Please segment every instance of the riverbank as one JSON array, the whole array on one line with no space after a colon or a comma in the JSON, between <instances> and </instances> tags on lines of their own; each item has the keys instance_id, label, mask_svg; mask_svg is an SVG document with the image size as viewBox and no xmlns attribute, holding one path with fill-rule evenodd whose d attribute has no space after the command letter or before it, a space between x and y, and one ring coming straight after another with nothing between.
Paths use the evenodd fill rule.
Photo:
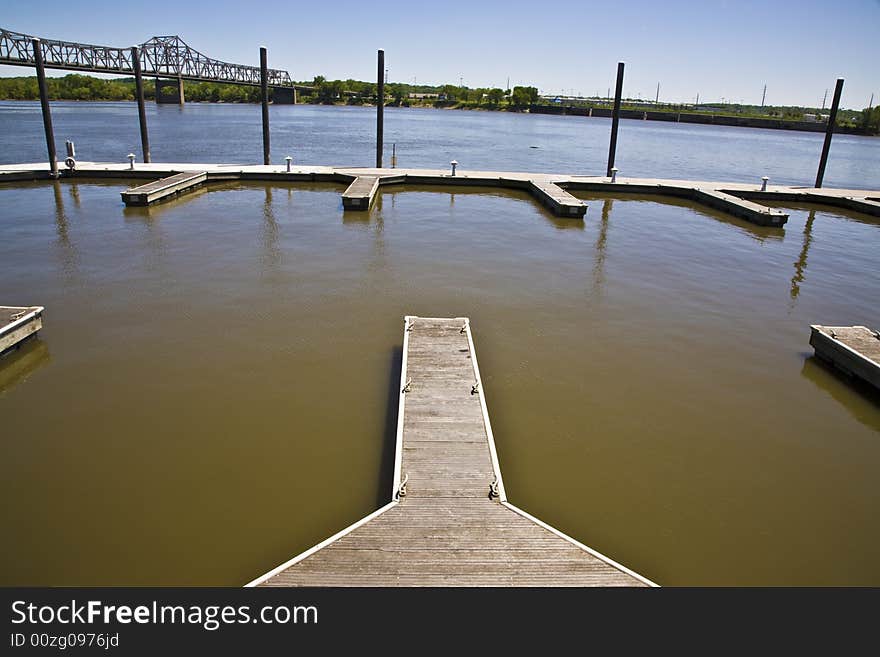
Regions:
<instances>
[{"instance_id":1,"label":"riverbank","mask_svg":"<svg viewBox=\"0 0 880 657\"><path fill-rule=\"evenodd\" d=\"M621 117L640 120L676 122L810 132L824 132L827 124L809 108L767 107L760 110L750 106L725 106L726 111L707 105L661 105L650 108L625 98L621 108ZM530 102L524 98L518 105L503 97L470 94L466 100L462 94L472 91L463 88L453 95L433 94L433 98L413 97L398 85L392 84L386 89L387 107L444 109L600 117L611 117L611 107L600 99L568 99L563 102ZM77 74L47 79L51 100L94 102L134 101L134 82L128 78L105 80ZM258 87L201 82L187 82L184 101L191 103L255 104L260 102ZM324 94L316 86L312 94L300 97L301 104L347 106L375 106L375 89L364 87L356 91ZM38 99L36 78L30 77L0 78L0 100L19 101L33 101ZM874 120L864 124L858 123L859 112L843 109L834 133L873 136L880 134L880 129ZM145 100L155 102L155 86L148 83L145 87ZM814 121L797 118L815 116ZM538 98L536 89L530 100ZM275 91L270 89L270 102Z\"/></svg>"}]
</instances>

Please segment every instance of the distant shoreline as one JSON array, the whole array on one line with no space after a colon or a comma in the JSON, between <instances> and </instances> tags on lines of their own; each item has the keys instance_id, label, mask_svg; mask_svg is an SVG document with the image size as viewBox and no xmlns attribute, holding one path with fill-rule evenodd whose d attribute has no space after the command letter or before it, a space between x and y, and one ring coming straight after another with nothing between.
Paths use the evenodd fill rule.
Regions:
<instances>
[{"instance_id":1,"label":"distant shoreline","mask_svg":"<svg viewBox=\"0 0 880 657\"><path fill-rule=\"evenodd\" d=\"M702 113L668 110L620 109L621 119L670 122L795 131L801 132L824 133L827 126L822 122L797 121L760 117L751 117L732 114ZM390 108L522 113L564 116L573 116L607 118L611 117L611 109L598 107L589 108L572 106L532 105L524 110L516 110L503 107L457 106L453 104L442 106L420 104L414 105L385 105ZM873 137L880 136L857 127L841 126L837 125L833 133ZM132 103L135 101L126 99L86 100L60 98L51 102L94 103ZM241 102L187 100L185 104L228 105L258 105L259 103ZM369 103L354 105L339 102L332 105L316 103L296 103L314 107L376 107ZM39 103L36 99L0 99L5 102L16 102Z\"/></svg>"}]
</instances>

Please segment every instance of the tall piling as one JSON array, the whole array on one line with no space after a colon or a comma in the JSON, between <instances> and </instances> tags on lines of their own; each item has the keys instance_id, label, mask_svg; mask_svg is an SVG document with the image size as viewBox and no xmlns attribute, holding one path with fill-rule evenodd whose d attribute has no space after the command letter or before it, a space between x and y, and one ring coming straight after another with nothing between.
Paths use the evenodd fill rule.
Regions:
<instances>
[{"instance_id":1,"label":"tall piling","mask_svg":"<svg viewBox=\"0 0 880 657\"><path fill-rule=\"evenodd\" d=\"M377 81L377 119L376 142L376 168L382 168L383 164L384 119L384 50L378 50Z\"/></svg>"},{"instance_id":2,"label":"tall piling","mask_svg":"<svg viewBox=\"0 0 880 657\"><path fill-rule=\"evenodd\" d=\"M844 78L838 78L837 80L831 108L826 129L826 133L815 184L816 189L822 187L825 171L837 115L841 95L844 82Z\"/></svg>"},{"instance_id":3,"label":"tall piling","mask_svg":"<svg viewBox=\"0 0 880 657\"><path fill-rule=\"evenodd\" d=\"M137 47L131 47L132 64L135 76L135 83L136 87L135 92L138 110L143 163L151 163L151 158L145 108L144 92L139 50Z\"/></svg>"},{"instance_id":4,"label":"tall piling","mask_svg":"<svg viewBox=\"0 0 880 657\"><path fill-rule=\"evenodd\" d=\"M615 97L612 114L612 125L607 170L606 176L611 176L615 162L616 148L622 93L625 62L619 62L618 65Z\"/></svg>"},{"instance_id":5,"label":"tall piling","mask_svg":"<svg viewBox=\"0 0 880 657\"><path fill-rule=\"evenodd\" d=\"M263 149L263 159L264 165L270 165L270 145L269 122L269 106L268 85L267 49L261 46L260 53L261 100L262 108L262 127Z\"/></svg>"},{"instance_id":6,"label":"tall piling","mask_svg":"<svg viewBox=\"0 0 880 657\"><path fill-rule=\"evenodd\" d=\"M51 174L55 178L58 174L58 170L56 148L52 123L45 72L45 68L40 38L33 38L32 43L39 90L44 128Z\"/></svg>"}]
</instances>

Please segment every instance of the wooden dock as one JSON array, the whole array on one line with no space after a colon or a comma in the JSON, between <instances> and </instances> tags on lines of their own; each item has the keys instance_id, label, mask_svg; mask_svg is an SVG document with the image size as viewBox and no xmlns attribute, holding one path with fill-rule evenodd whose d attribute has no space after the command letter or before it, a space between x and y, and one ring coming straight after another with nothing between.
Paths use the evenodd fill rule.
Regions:
<instances>
[{"instance_id":1,"label":"wooden dock","mask_svg":"<svg viewBox=\"0 0 880 657\"><path fill-rule=\"evenodd\" d=\"M12 349L28 338L36 334L42 327L42 315L44 308L39 306L19 307L0 306L0 354Z\"/></svg>"},{"instance_id":2,"label":"wooden dock","mask_svg":"<svg viewBox=\"0 0 880 657\"><path fill-rule=\"evenodd\" d=\"M848 375L862 380L880 390L880 331L874 331L864 326L839 326L831 327L812 324L810 342L817 357L831 364Z\"/></svg>"},{"instance_id":3,"label":"wooden dock","mask_svg":"<svg viewBox=\"0 0 880 657\"><path fill-rule=\"evenodd\" d=\"M380 178L377 176L357 176L342 195L343 207L347 210L369 210L372 206L378 191Z\"/></svg>"},{"instance_id":4,"label":"wooden dock","mask_svg":"<svg viewBox=\"0 0 880 657\"><path fill-rule=\"evenodd\" d=\"M656 586L650 581L549 526L507 502L468 319L409 317L405 318L394 475L388 505L247 584L257 586Z\"/></svg>"},{"instance_id":5,"label":"wooden dock","mask_svg":"<svg viewBox=\"0 0 880 657\"><path fill-rule=\"evenodd\" d=\"M121 195L125 205L146 206L193 190L204 184L207 180L207 171L186 171L169 176L156 181L122 191Z\"/></svg>"},{"instance_id":6,"label":"wooden dock","mask_svg":"<svg viewBox=\"0 0 880 657\"><path fill-rule=\"evenodd\" d=\"M756 224L773 228L783 227L789 217L785 212L761 205L761 201L817 204L859 212L880 218L880 191L772 185L721 182L615 177L587 175L458 170L454 177L448 169L361 168L299 165L290 169L276 165L165 163L137 164L133 170L129 164L115 163L78 162L75 171L61 171L61 178L93 179L145 178L155 181L124 191L122 195L127 205L148 205L168 197L178 195L204 184L239 180L291 182L340 182L348 185L342 196L344 210L369 210L381 187L393 185L472 186L522 189L558 216L580 221L588 209L586 203L572 195L572 190L595 194L636 194L682 198L717 209ZM0 182L42 180L51 179L47 166L41 163L0 164Z\"/></svg>"}]
</instances>

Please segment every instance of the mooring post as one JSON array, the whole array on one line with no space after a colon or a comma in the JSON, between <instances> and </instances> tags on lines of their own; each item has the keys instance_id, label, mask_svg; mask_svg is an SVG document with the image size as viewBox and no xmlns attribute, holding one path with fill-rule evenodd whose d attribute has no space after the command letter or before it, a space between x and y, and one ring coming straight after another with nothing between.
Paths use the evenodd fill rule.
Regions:
<instances>
[{"instance_id":1,"label":"mooring post","mask_svg":"<svg viewBox=\"0 0 880 657\"><path fill-rule=\"evenodd\" d=\"M384 50L378 49L377 84L377 122L376 145L376 168L382 168L383 164L384 117Z\"/></svg>"},{"instance_id":2,"label":"mooring post","mask_svg":"<svg viewBox=\"0 0 880 657\"><path fill-rule=\"evenodd\" d=\"M263 146L263 157L264 165L270 165L270 146L268 98L268 79L267 56L267 49L261 46L260 51L261 100L262 98L262 124Z\"/></svg>"},{"instance_id":3,"label":"mooring post","mask_svg":"<svg viewBox=\"0 0 880 657\"><path fill-rule=\"evenodd\" d=\"M831 108L826 129L826 133L815 184L816 189L822 187L825 171L837 115L841 95L844 82L844 78L838 78L837 80Z\"/></svg>"},{"instance_id":4,"label":"mooring post","mask_svg":"<svg viewBox=\"0 0 880 657\"><path fill-rule=\"evenodd\" d=\"M143 82L140 61L139 50L136 46L131 48L132 63L135 76L135 80L136 88L135 93L138 106L138 110L143 160L144 163L150 163L151 159L145 108Z\"/></svg>"},{"instance_id":5,"label":"mooring post","mask_svg":"<svg viewBox=\"0 0 880 657\"><path fill-rule=\"evenodd\" d=\"M608 162L606 175L611 176L615 162L616 146L620 111L625 62L618 62L616 89L612 115L612 124Z\"/></svg>"},{"instance_id":6,"label":"mooring post","mask_svg":"<svg viewBox=\"0 0 880 657\"><path fill-rule=\"evenodd\" d=\"M32 44L37 75L40 99L51 174L54 178L58 176L58 171L56 150L46 80L44 63L40 39L32 38Z\"/></svg>"}]
</instances>

